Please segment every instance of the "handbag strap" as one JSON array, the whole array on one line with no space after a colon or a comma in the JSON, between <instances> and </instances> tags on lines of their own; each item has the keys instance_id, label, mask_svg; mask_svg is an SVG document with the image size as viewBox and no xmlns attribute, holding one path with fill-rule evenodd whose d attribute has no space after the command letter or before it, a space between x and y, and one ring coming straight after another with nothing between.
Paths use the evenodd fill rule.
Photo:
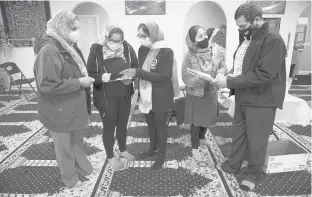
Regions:
<instances>
[{"instance_id":1,"label":"handbag strap","mask_svg":"<svg viewBox=\"0 0 312 197\"><path fill-rule=\"evenodd\" d=\"M99 73L99 67L100 63L98 62L98 58L96 57L97 73ZM103 67L105 72L108 73L104 65Z\"/></svg>"}]
</instances>

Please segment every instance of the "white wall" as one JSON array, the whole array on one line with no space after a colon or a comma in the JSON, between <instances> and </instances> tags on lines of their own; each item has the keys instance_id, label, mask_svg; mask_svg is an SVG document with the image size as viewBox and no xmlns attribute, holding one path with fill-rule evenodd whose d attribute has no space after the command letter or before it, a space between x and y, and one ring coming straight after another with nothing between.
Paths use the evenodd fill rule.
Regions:
<instances>
[{"instance_id":1,"label":"white wall","mask_svg":"<svg viewBox=\"0 0 312 197\"><path fill-rule=\"evenodd\" d=\"M306 74L311 73L311 6L310 7L305 9L301 15L300 17L303 18L308 18L308 22L306 36L305 43L309 43L309 45L305 45L304 49L305 50L301 52L299 56L300 60L299 61L299 74ZM311 4L311 2L309 3Z\"/></svg>"},{"instance_id":2,"label":"white wall","mask_svg":"<svg viewBox=\"0 0 312 197\"><path fill-rule=\"evenodd\" d=\"M191 19L186 17L192 6L199 2L198 0L167 0L166 10L167 14L158 16L126 16L124 8L125 4L123 0L100 0L96 1L91 1L100 5L107 11L112 23L117 23L123 26L125 33L125 37L134 47L137 50L139 46L139 42L136 36L139 23L148 20L153 20L157 22L164 31L166 39L175 52L175 54L178 64L181 65L184 53L185 41L185 20L187 25ZM227 36L226 62L229 68L232 66L233 58L232 60L233 54L238 44L238 33L236 24L234 18L234 14L237 8L243 1L216 1L225 14L227 29ZM286 14L280 15L282 19L281 24L280 32L286 43L289 31L291 35L289 50L289 55L292 54L293 45L297 19L305 8L309 6L310 1L287 1L286 8ZM32 71L34 58L32 48L23 48L21 49L10 49L8 58L4 59L2 52L0 50L0 63L7 60L17 62L27 77L32 77L33 75ZM50 1L51 15L61 9L68 9L73 10L81 1ZM287 66L289 71L291 60L291 55L287 56ZM210 22L214 23L211 19L207 18ZM181 66L179 66L179 70L181 70ZM220 22L215 22L216 24Z\"/></svg>"},{"instance_id":3,"label":"white wall","mask_svg":"<svg viewBox=\"0 0 312 197\"><path fill-rule=\"evenodd\" d=\"M80 4L73 10L76 15L97 15L99 20L99 28L100 32L104 31L105 28L108 23L109 23L110 19L108 14L107 11L97 4L96 4L92 2L85 2L87 3L82 3Z\"/></svg>"},{"instance_id":4,"label":"white wall","mask_svg":"<svg viewBox=\"0 0 312 197\"><path fill-rule=\"evenodd\" d=\"M291 61L295 36L297 21L304 9L310 6L311 2L309 1L287 1L286 6L285 13L281 18L281 22L280 33L284 40L287 45L288 33L291 33L291 35L289 43L289 47L288 56L286 59L287 73L287 77L289 74Z\"/></svg>"}]
</instances>

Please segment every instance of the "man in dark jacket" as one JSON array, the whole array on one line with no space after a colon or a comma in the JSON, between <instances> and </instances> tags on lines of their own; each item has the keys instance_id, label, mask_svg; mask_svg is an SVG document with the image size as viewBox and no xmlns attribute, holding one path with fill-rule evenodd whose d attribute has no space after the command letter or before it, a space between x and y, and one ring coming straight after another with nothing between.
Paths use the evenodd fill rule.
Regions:
<instances>
[{"instance_id":1,"label":"man in dark jacket","mask_svg":"<svg viewBox=\"0 0 312 197\"><path fill-rule=\"evenodd\" d=\"M221 76L213 81L222 88L226 87L230 89L234 89L235 95L235 112L233 126L233 134L232 147L228 159L221 165L217 165L218 169L228 173L234 173L239 171L244 160L248 159L248 166L243 180L240 185L243 190L249 191L254 189L256 183L261 177L269 137L272 131L276 111L276 107L282 109L285 95L286 83L286 68L285 64L286 50L285 44L281 36L273 33L269 30L269 26L262 18L262 11L260 7L251 3L243 3L237 10L235 14L235 19L240 32L244 34L246 39L250 38L250 42L243 54L243 56L239 46L235 58L234 69L238 74L229 76L226 78ZM237 63L239 57L241 64ZM240 50L240 55L237 54Z\"/></svg>"}]
</instances>

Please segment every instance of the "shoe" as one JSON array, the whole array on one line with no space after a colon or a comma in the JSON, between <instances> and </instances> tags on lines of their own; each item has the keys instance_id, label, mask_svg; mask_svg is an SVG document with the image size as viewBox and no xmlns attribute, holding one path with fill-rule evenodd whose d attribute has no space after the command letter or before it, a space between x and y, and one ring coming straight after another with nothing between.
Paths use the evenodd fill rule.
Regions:
<instances>
[{"instance_id":1,"label":"shoe","mask_svg":"<svg viewBox=\"0 0 312 197\"><path fill-rule=\"evenodd\" d=\"M216 169L220 171L223 171L222 166L221 168L222 163L218 163L216 166Z\"/></svg>"},{"instance_id":2,"label":"shoe","mask_svg":"<svg viewBox=\"0 0 312 197\"><path fill-rule=\"evenodd\" d=\"M71 190L82 187L83 185L83 181L82 183L79 179L77 183L75 184L77 185L75 185L72 187L66 189Z\"/></svg>"},{"instance_id":3,"label":"shoe","mask_svg":"<svg viewBox=\"0 0 312 197\"><path fill-rule=\"evenodd\" d=\"M163 156L157 156L155 161L151 167L150 166L150 170L157 170L162 169L162 167L165 161L165 157Z\"/></svg>"},{"instance_id":4,"label":"shoe","mask_svg":"<svg viewBox=\"0 0 312 197\"><path fill-rule=\"evenodd\" d=\"M253 191L255 187L255 183L245 180L243 180L240 185L240 188L245 191L249 192Z\"/></svg>"},{"instance_id":5,"label":"shoe","mask_svg":"<svg viewBox=\"0 0 312 197\"><path fill-rule=\"evenodd\" d=\"M228 167L223 163L219 163L216 165L216 169L220 170L218 171L223 171L223 172L231 174L231 173L236 174L238 174L240 170L241 169L235 170L231 169Z\"/></svg>"},{"instance_id":6,"label":"shoe","mask_svg":"<svg viewBox=\"0 0 312 197\"><path fill-rule=\"evenodd\" d=\"M147 152L144 152L138 155L138 158L141 159L145 159L152 156L156 154L156 152L149 151L145 151Z\"/></svg>"},{"instance_id":7,"label":"shoe","mask_svg":"<svg viewBox=\"0 0 312 197\"><path fill-rule=\"evenodd\" d=\"M66 188L65 191L64 190L66 196L78 196L85 197L90 195L89 193L88 195L89 188L84 185L82 181L81 183L80 179L77 183L77 184L70 188Z\"/></svg>"},{"instance_id":8,"label":"shoe","mask_svg":"<svg viewBox=\"0 0 312 197\"><path fill-rule=\"evenodd\" d=\"M192 149L192 154L194 159L198 161L200 161L202 159L201 155L199 151L199 149Z\"/></svg>"},{"instance_id":9,"label":"shoe","mask_svg":"<svg viewBox=\"0 0 312 197\"><path fill-rule=\"evenodd\" d=\"M124 166L120 160L118 158L114 157L110 159L108 159L108 162L113 169L115 170L119 170L124 168Z\"/></svg>"},{"instance_id":10,"label":"shoe","mask_svg":"<svg viewBox=\"0 0 312 197\"><path fill-rule=\"evenodd\" d=\"M199 141L200 145L209 146L209 144L207 140L205 139L200 139Z\"/></svg>"},{"instance_id":11,"label":"shoe","mask_svg":"<svg viewBox=\"0 0 312 197\"><path fill-rule=\"evenodd\" d=\"M125 151L123 153L122 151L119 155L119 156L128 160L129 161L134 161L135 160L135 156L131 155L129 152Z\"/></svg>"}]
</instances>

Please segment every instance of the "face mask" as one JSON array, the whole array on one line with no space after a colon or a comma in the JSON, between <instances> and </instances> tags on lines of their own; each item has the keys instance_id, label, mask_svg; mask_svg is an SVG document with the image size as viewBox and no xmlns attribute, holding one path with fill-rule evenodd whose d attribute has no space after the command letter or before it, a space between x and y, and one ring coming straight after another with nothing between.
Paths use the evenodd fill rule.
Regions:
<instances>
[{"instance_id":1,"label":"face mask","mask_svg":"<svg viewBox=\"0 0 312 197\"><path fill-rule=\"evenodd\" d=\"M247 28L243 30L239 30L239 33L240 37L244 38L242 39L247 38L245 39L250 40L252 33L252 31L248 29L251 29L249 28L251 27Z\"/></svg>"},{"instance_id":2,"label":"face mask","mask_svg":"<svg viewBox=\"0 0 312 197\"><path fill-rule=\"evenodd\" d=\"M122 44L116 43L111 43L109 42L105 45L107 45L107 47L113 51L115 51L119 49L120 47L121 49Z\"/></svg>"},{"instance_id":3,"label":"face mask","mask_svg":"<svg viewBox=\"0 0 312 197\"><path fill-rule=\"evenodd\" d=\"M68 35L68 39L69 38L71 42L75 43L78 42L79 38L79 31L72 31L74 32L70 32Z\"/></svg>"},{"instance_id":4,"label":"face mask","mask_svg":"<svg viewBox=\"0 0 312 197\"><path fill-rule=\"evenodd\" d=\"M208 44L208 38L205 38L205 39L199 42L197 42L197 46L203 49L208 47L209 42Z\"/></svg>"},{"instance_id":5,"label":"face mask","mask_svg":"<svg viewBox=\"0 0 312 197\"><path fill-rule=\"evenodd\" d=\"M152 45L152 40L151 42L150 38L145 38L147 39L140 39L140 42L142 46L149 47Z\"/></svg>"},{"instance_id":6,"label":"face mask","mask_svg":"<svg viewBox=\"0 0 312 197\"><path fill-rule=\"evenodd\" d=\"M248 40L250 40L250 38L252 34L252 33L255 29L256 28L252 28L253 21L252 21L250 26L248 28L240 30L241 29L238 30L240 35L242 35Z\"/></svg>"}]
</instances>

